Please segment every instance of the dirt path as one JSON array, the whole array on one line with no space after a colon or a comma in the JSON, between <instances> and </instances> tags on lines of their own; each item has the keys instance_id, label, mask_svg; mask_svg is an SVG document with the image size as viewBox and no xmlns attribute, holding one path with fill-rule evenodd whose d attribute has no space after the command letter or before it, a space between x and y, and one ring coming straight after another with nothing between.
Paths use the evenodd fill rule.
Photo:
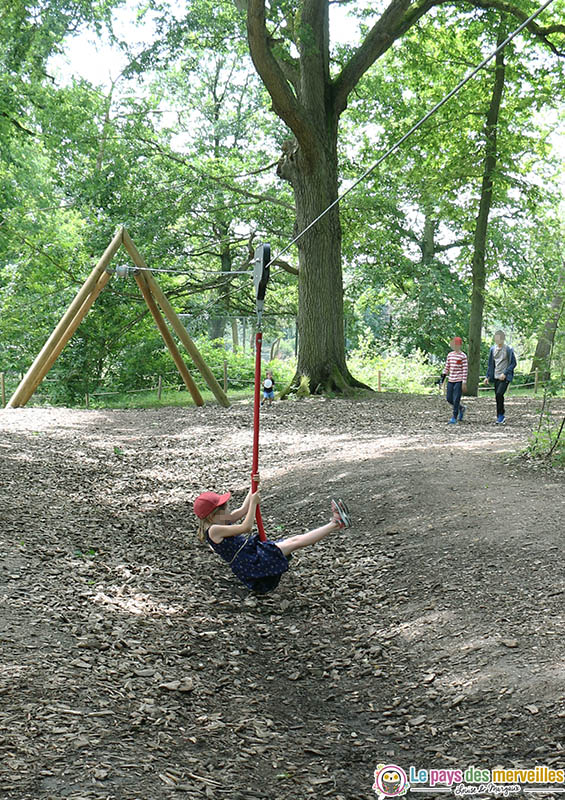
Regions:
<instances>
[{"instance_id":1,"label":"dirt path","mask_svg":"<svg viewBox=\"0 0 565 800\"><path fill-rule=\"evenodd\" d=\"M355 526L298 555L276 593L260 600L246 593L219 559L196 541L189 501L203 488L230 489L243 496L250 467L250 405L243 403L229 409L122 411L21 410L0 412L0 795L11 800L152 800L190 798L297 800L314 796L345 800L370 799L375 764L384 761L424 767L561 765L565 762L564 580L562 563L565 503L564 476L524 468L508 456L524 444L536 416L536 402L509 398L507 426L492 426L493 399L470 400L466 423L449 429L445 404L438 398L383 396L365 401L321 400L277 404L263 415L261 464L265 526L274 539L327 520L330 496L344 496L353 510Z\"/></svg>"}]
</instances>

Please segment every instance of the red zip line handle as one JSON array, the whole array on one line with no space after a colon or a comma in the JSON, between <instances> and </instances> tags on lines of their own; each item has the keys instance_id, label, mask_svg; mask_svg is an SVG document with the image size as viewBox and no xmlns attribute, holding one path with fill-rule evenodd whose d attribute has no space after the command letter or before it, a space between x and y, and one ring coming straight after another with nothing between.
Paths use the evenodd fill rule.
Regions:
<instances>
[{"instance_id":1,"label":"red zip line handle","mask_svg":"<svg viewBox=\"0 0 565 800\"><path fill-rule=\"evenodd\" d=\"M262 331L257 331L255 338L255 349L256 353L255 364L255 382L254 405L254 426L251 489L252 493L256 492L258 487L257 483L253 478L258 472L259 448L259 431L260 409L261 368ZM260 541L267 541L259 505L256 505L256 520Z\"/></svg>"}]
</instances>

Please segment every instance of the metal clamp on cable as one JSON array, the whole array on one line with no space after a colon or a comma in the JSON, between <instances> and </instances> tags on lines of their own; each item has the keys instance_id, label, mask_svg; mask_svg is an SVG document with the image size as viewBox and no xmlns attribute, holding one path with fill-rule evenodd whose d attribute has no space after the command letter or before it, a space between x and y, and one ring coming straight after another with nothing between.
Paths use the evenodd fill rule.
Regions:
<instances>
[{"instance_id":1,"label":"metal clamp on cable","mask_svg":"<svg viewBox=\"0 0 565 800\"><path fill-rule=\"evenodd\" d=\"M115 268L115 275L121 278L125 278L129 276L130 272L133 272L133 269L128 265L122 264L118 264Z\"/></svg>"},{"instance_id":2,"label":"metal clamp on cable","mask_svg":"<svg viewBox=\"0 0 565 800\"><path fill-rule=\"evenodd\" d=\"M270 272L270 256L271 250L269 244L263 243L255 248L254 261L253 277L255 289L257 317L257 323L258 329L260 329L264 305L265 294Z\"/></svg>"}]
</instances>

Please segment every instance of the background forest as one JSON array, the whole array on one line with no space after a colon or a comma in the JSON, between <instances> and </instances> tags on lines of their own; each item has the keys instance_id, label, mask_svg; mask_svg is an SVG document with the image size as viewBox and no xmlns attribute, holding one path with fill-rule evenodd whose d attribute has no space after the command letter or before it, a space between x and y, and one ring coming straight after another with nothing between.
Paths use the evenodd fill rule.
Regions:
<instances>
[{"instance_id":1,"label":"background forest","mask_svg":"<svg viewBox=\"0 0 565 800\"><path fill-rule=\"evenodd\" d=\"M321 50L307 13L315 4L329 12L328 85L342 86L373 33L375 4L272 2L266 11L268 56L287 82L279 96L248 46L253 39L251 6L229 2L141 3L88 0L45 2L17 0L0 8L0 364L11 392L121 224L126 227L220 381L227 359L230 389L250 390L253 372L251 337L255 322L252 283L248 274L255 245L266 240L277 254L301 228L300 185L287 169L293 152L306 151L309 133L302 141L292 106L307 108L306 61ZM376 388L377 369L383 370L386 388L418 390L438 374L452 335L462 335L471 357L471 391L475 394L494 329L503 327L518 354L522 380L536 368L562 386L565 351L562 315L565 247L563 243L565 36L563 1L555 0L548 10L340 204L336 247L324 254L325 228L311 245L321 259L338 260L333 284L320 283L319 321L313 249L291 250L274 264L264 320L267 356L274 358L280 384L291 379L297 366L311 378L310 388L343 388L351 376ZM338 108L337 173L324 166L338 190L342 192L536 7L521 0L514 5L481 3L426 4L378 56L358 70ZM154 385L158 375L171 384L181 381L132 278L113 278L55 365L38 399L67 404L83 403L86 393L137 390ZM336 358L339 374L311 376L327 355L315 349L328 318L338 320L328 339L344 340L349 376ZM109 43L89 65L89 81L79 73L74 45L88 31Z\"/></svg>"}]
</instances>

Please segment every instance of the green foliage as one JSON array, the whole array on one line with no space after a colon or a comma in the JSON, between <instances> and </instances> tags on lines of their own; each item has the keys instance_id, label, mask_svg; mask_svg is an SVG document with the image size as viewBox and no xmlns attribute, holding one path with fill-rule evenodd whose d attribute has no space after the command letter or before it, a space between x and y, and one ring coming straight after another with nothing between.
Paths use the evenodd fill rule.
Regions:
<instances>
[{"instance_id":1,"label":"green foliage","mask_svg":"<svg viewBox=\"0 0 565 800\"><path fill-rule=\"evenodd\" d=\"M531 436L524 452L525 456L540 464L565 469L565 438L561 427L542 430L534 431Z\"/></svg>"},{"instance_id":2,"label":"green foliage","mask_svg":"<svg viewBox=\"0 0 565 800\"><path fill-rule=\"evenodd\" d=\"M396 355L383 355L378 352L378 344L371 332L367 331L358 348L349 354L348 363L351 370L360 380L376 390L378 386L378 373L381 373L381 390L415 393L428 393L434 380L438 378L442 368L428 364L419 350L408 356Z\"/></svg>"},{"instance_id":3,"label":"green foliage","mask_svg":"<svg viewBox=\"0 0 565 800\"><path fill-rule=\"evenodd\" d=\"M257 77L246 50L244 17L233 3L191 2L181 11L163 0L148 3L139 15L152 14L158 31L152 46L134 56L121 76L107 90L77 79L62 87L46 75L47 58L65 47L65 37L85 21L99 29L111 20L112 0L44 3L15 1L1 5L0 28L5 45L0 58L0 369L8 372L9 388L31 363L120 223L125 223L150 266L177 271L157 276L176 309L190 318L190 330L221 384L225 357L230 386L252 391L254 356L210 341L228 329L230 317L254 313L250 276L229 274L249 267L250 251L259 240L270 241L274 252L288 242L294 227L293 199L287 185L277 179L274 166L288 132L271 112L271 100ZM482 127L491 74L486 70L342 204L346 336L352 374L375 387L380 369L384 389L421 392L438 369L426 364L426 357L443 359L454 331L465 337L469 308L470 240L479 188ZM549 57L541 59L531 40L517 52L508 47L508 75L488 258L491 278L487 287L486 327L508 326L522 342L533 344L554 293L561 267L559 189L548 147L549 122L541 125L541 114L563 98L563 68ZM495 13L467 13L445 4L423 18L362 79L341 122L340 179L354 178L440 98L492 44L498 22ZM39 394L39 402L82 403L87 392L141 390L162 375L171 385L180 380L133 282L112 280L61 356ZM289 69L293 68L295 47L311 48L311 31L297 12L300 4L279 0L268 5L277 53L287 52ZM267 309L296 317L298 278L276 266L268 292ZM295 362L290 358L273 365L279 389L291 380ZM565 359L565 339L558 333L553 356L557 375ZM330 67L334 76L352 50L338 45ZM269 336L288 335L284 324L265 316ZM377 11L352 5L352 13L369 25ZM203 381L186 359L200 387Z\"/></svg>"},{"instance_id":4,"label":"green foliage","mask_svg":"<svg viewBox=\"0 0 565 800\"><path fill-rule=\"evenodd\" d=\"M368 324L384 350L397 349L405 355L417 348L430 355L441 355L455 330L466 339L470 304L470 268L484 149L484 119L492 76L492 66L484 70L400 148L343 204L344 252L347 262L348 339L351 345ZM534 329L555 279L557 254L543 243L555 242L557 212L555 170L545 137L539 130L540 116L533 111L557 100L564 77L560 64L552 77L544 66L539 70L530 52L513 53L513 46L507 48L507 80L499 133L499 168L496 178L487 257L489 278L485 314L487 327L494 318L499 325ZM459 9L443 5L414 28L365 75L350 102L343 126L342 160L345 174L352 177L370 164L459 81L468 65L478 62L493 44L497 25L496 15L488 15L488 26L481 17L462 14ZM546 90L553 84L553 98Z\"/></svg>"},{"instance_id":5,"label":"green foliage","mask_svg":"<svg viewBox=\"0 0 565 800\"><path fill-rule=\"evenodd\" d=\"M32 404L39 405L46 403L53 405L83 405L88 393L90 406L94 408L107 407L150 407L164 405L191 405L192 401L184 386L167 350L159 340L152 343L142 341L137 349L133 348L138 356L130 361L130 352L122 365L115 363L103 370L103 380L96 381L96 376L88 372L94 365L81 359L80 353L85 351L84 342L79 343L78 353L71 356L70 363L53 369L32 400ZM228 384L228 396L234 394L238 397L252 397L254 389L255 357L253 353L240 350L236 352L225 349L223 340L212 341L201 337L194 342L219 383L223 386L224 360L227 366ZM278 391L290 381L296 366L294 359L275 359L262 362L262 378L268 368L272 370ZM193 378L203 395L214 401L213 395L208 390L204 380L186 353L185 361ZM162 378L164 389L160 403L155 397L159 374ZM17 386L15 375L11 374L7 387L8 397ZM179 387L180 391L166 389L173 386Z\"/></svg>"},{"instance_id":6,"label":"green foliage","mask_svg":"<svg viewBox=\"0 0 565 800\"><path fill-rule=\"evenodd\" d=\"M206 338L199 338L195 342L202 356L218 380L222 385L223 379L224 361L227 361L228 387L240 389L248 387L250 392L253 392L255 369L255 357L254 353L240 349L236 352L226 349L223 340L210 340ZM275 359L269 362L263 361L262 365L263 375L267 369L272 369L276 386L280 389L292 376L295 366L294 360L290 359L283 360ZM202 384L202 379L193 372L197 384Z\"/></svg>"}]
</instances>

